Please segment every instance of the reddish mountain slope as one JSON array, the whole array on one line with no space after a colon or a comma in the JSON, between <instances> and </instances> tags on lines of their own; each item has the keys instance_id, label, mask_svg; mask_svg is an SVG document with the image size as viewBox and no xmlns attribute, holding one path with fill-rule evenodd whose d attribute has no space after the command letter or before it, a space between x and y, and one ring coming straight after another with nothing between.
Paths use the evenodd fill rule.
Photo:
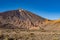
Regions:
<instances>
[{"instance_id":1,"label":"reddish mountain slope","mask_svg":"<svg viewBox=\"0 0 60 40\"><path fill-rule=\"evenodd\" d=\"M9 29L14 29L27 30L35 30L48 31L59 31L60 29L60 20L49 20L42 17L34 14L28 11L24 10L11 10L13 11L9 11L0 13L0 28Z\"/></svg>"},{"instance_id":2,"label":"reddish mountain slope","mask_svg":"<svg viewBox=\"0 0 60 40\"><path fill-rule=\"evenodd\" d=\"M32 13L28 11L24 10L12 10L14 11L9 11L1 13L0 14L0 27L3 28L13 28L26 29L33 30L31 29L36 30L36 29L39 30L39 28L41 25L41 23L42 25L45 20L45 18L43 18Z\"/></svg>"}]
</instances>

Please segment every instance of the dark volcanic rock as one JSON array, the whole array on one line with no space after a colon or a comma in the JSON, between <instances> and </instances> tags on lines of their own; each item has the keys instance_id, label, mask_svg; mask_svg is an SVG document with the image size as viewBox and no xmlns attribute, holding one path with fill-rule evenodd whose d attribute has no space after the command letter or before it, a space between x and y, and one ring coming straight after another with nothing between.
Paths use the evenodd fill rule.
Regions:
<instances>
[{"instance_id":1,"label":"dark volcanic rock","mask_svg":"<svg viewBox=\"0 0 60 40\"><path fill-rule=\"evenodd\" d=\"M46 19L36 15L28 11L24 10L11 10L13 11L9 11L0 13L0 27L3 28L16 28L23 29L36 30L37 29L38 31L39 28L43 23Z\"/></svg>"}]
</instances>

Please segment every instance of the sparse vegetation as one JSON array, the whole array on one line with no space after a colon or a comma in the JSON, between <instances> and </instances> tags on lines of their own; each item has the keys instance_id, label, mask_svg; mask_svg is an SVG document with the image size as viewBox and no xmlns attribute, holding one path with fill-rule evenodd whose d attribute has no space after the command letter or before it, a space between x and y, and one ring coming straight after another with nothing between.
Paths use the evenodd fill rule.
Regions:
<instances>
[{"instance_id":1,"label":"sparse vegetation","mask_svg":"<svg viewBox=\"0 0 60 40\"><path fill-rule=\"evenodd\" d=\"M46 19L42 17L40 17L36 15L31 13L31 12L24 10L12 10L14 11L9 11L0 13L0 40L60 40L60 32L59 34L60 28L60 20L52 20ZM58 31L58 29L59 29L59 30ZM55 32L56 32L56 33L55 34Z\"/></svg>"},{"instance_id":2,"label":"sparse vegetation","mask_svg":"<svg viewBox=\"0 0 60 40\"><path fill-rule=\"evenodd\" d=\"M60 33L56 32L55 33L53 32L45 32L33 31L18 31L20 30L14 29L16 30L10 29L11 30L7 29L0 29L0 40L60 40ZM18 32L15 31L17 30Z\"/></svg>"}]
</instances>

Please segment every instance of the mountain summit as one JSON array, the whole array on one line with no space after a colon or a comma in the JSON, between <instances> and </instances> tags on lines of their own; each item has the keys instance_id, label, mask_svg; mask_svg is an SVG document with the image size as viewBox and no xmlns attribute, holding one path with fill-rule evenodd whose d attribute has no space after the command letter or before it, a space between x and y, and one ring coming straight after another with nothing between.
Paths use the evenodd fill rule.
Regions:
<instances>
[{"instance_id":1,"label":"mountain summit","mask_svg":"<svg viewBox=\"0 0 60 40\"><path fill-rule=\"evenodd\" d=\"M31 29L29 30L35 29L39 29L39 26L41 26L41 23L42 25L45 20L45 18L43 18L32 13L28 11L21 9L23 10L16 10L8 11L0 13L0 27L3 28L10 28L8 29L12 28L16 29L14 28L25 29Z\"/></svg>"},{"instance_id":2,"label":"mountain summit","mask_svg":"<svg viewBox=\"0 0 60 40\"><path fill-rule=\"evenodd\" d=\"M60 26L59 23L60 25L59 21L60 22L59 20L49 20L37 15L36 15L33 13L26 10L20 9L21 10L16 10L8 11L0 13L0 28L9 29L14 29L27 30L41 30L45 31L46 30L51 30L49 31L54 30L59 30Z\"/></svg>"}]
</instances>

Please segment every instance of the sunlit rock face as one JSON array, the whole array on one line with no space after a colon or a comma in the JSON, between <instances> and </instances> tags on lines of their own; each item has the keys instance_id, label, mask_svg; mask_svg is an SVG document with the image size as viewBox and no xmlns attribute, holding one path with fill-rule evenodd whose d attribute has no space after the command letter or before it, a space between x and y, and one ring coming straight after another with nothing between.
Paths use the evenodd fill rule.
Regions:
<instances>
[{"instance_id":1,"label":"sunlit rock face","mask_svg":"<svg viewBox=\"0 0 60 40\"><path fill-rule=\"evenodd\" d=\"M23 9L18 9L20 10L16 10L8 11L0 13L0 28L11 29L17 29L30 30L60 30L59 27L60 29L60 24L59 26L60 22L59 24L60 21L54 20L49 20L37 15L33 14L33 13Z\"/></svg>"},{"instance_id":2,"label":"sunlit rock face","mask_svg":"<svg viewBox=\"0 0 60 40\"><path fill-rule=\"evenodd\" d=\"M0 13L0 20L1 26L0 27L3 28L13 28L26 29L32 29L30 30L34 29L32 30L38 30L40 26L44 21L45 19L34 14L28 11L21 9L17 10L8 11ZM3 26L4 25L6 26Z\"/></svg>"}]
</instances>

